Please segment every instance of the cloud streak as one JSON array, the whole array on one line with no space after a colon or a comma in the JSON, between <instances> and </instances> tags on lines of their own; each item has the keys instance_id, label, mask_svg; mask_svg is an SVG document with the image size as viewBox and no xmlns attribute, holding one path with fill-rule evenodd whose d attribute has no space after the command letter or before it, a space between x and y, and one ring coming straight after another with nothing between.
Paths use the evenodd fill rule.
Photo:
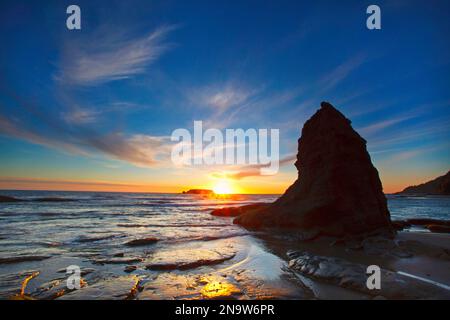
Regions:
<instances>
[{"instance_id":1,"label":"cloud streak","mask_svg":"<svg viewBox=\"0 0 450 320\"><path fill-rule=\"evenodd\" d=\"M67 84L86 86L95 85L111 81L129 78L132 76L145 72L146 68L157 59L170 47L165 41L167 34L175 28L174 26L162 26L152 32L144 37L128 40L123 37L113 37L109 36L110 30L105 34L97 34L89 41L77 42L68 44L64 51L59 73L57 74L56 79L61 82Z\"/></svg>"},{"instance_id":2,"label":"cloud streak","mask_svg":"<svg viewBox=\"0 0 450 320\"><path fill-rule=\"evenodd\" d=\"M0 133L5 135L50 148L64 151L71 154L77 154L85 156L93 156L97 151L118 160L125 161L141 167L153 167L163 165L169 157L171 148L171 143L169 137L163 136L137 135L125 136L119 133L114 133L102 134L84 131L79 128L79 131L73 132L68 130L60 133L60 138L50 137L20 125L5 117L0 114Z\"/></svg>"},{"instance_id":3,"label":"cloud streak","mask_svg":"<svg viewBox=\"0 0 450 320\"><path fill-rule=\"evenodd\" d=\"M226 178L236 180L240 180L244 178L250 177L261 176L260 169L268 166L269 165L258 164L256 165L250 165L241 167L237 171L224 173L216 172L212 173L212 176L216 178ZM293 164L297 157L296 153L291 155L288 155L281 159L280 158L279 165L280 167L286 165Z\"/></svg>"},{"instance_id":4,"label":"cloud streak","mask_svg":"<svg viewBox=\"0 0 450 320\"><path fill-rule=\"evenodd\" d=\"M359 54L339 65L334 69L324 76L319 80L318 84L321 89L321 92L326 92L334 88L347 78L353 72L359 67L366 62L366 58L363 54Z\"/></svg>"}]
</instances>

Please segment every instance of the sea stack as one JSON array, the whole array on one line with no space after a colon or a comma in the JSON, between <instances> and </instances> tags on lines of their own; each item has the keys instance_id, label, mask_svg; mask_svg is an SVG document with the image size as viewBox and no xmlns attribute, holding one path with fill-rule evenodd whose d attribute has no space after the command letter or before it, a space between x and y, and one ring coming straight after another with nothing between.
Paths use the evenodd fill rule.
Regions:
<instances>
[{"instance_id":1,"label":"sea stack","mask_svg":"<svg viewBox=\"0 0 450 320\"><path fill-rule=\"evenodd\" d=\"M386 198L382 190L382 186L377 170L373 165L369 154L366 148L366 141L351 127L351 121L329 103L322 102L321 107L304 125L301 136L298 142L298 153L295 165L298 171L298 178L277 201L268 206L246 211L236 218L234 222L249 228L271 227L294 228L323 235L338 236L349 236L381 232L389 235L393 234Z\"/></svg>"}]
</instances>

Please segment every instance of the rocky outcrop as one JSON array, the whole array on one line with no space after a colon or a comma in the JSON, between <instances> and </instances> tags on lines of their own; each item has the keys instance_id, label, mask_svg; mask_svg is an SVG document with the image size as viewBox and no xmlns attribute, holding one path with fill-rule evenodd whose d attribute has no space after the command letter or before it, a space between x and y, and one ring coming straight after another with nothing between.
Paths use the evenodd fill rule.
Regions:
<instances>
[{"instance_id":1,"label":"rocky outcrop","mask_svg":"<svg viewBox=\"0 0 450 320\"><path fill-rule=\"evenodd\" d=\"M231 217L235 217L239 216L243 213L252 210L260 209L265 208L269 205L266 204L249 204L251 205L247 205L238 207L228 207L216 209L211 212L212 216Z\"/></svg>"},{"instance_id":2,"label":"rocky outcrop","mask_svg":"<svg viewBox=\"0 0 450 320\"><path fill-rule=\"evenodd\" d=\"M398 220L391 222L395 230L399 231L410 228L412 226L417 226L425 228L432 232L439 233L450 233L450 220L442 220L427 218L411 218L413 219L402 220Z\"/></svg>"},{"instance_id":3,"label":"rocky outcrop","mask_svg":"<svg viewBox=\"0 0 450 320\"><path fill-rule=\"evenodd\" d=\"M450 195L450 171L446 174L428 182L415 186L410 186L406 188L402 191L397 194L410 195Z\"/></svg>"},{"instance_id":4,"label":"rocky outcrop","mask_svg":"<svg viewBox=\"0 0 450 320\"><path fill-rule=\"evenodd\" d=\"M0 195L0 203L9 202L17 202L22 201L22 200L12 197L8 196L4 196Z\"/></svg>"},{"instance_id":5,"label":"rocky outcrop","mask_svg":"<svg viewBox=\"0 0 450 320\"><path fill-rule=\"evenodd\" d=\"M233 258L236 254L232 249L228 248L218 252L214 250L204 249L194 249L196 250L183 249L167 251L160 251L154 254L150 260L146 263L146 269L151 270L183 270L194 269L199 267L219 264Z\"/></svg>"},{"instance_id":6,"label":"rocky outcrop","mask_svg":"<svg viewBox=\"0 0 450 320\"><path fill-rule=\"evenodd\" d=\"M49 197L38 198L27 200L21 199L13 197L0 195L0 203L17 202L29 201L38 202L64 202L77 201L74 199L65 198Z\"/></svg>"},{"instance_id":7,"label":"rocky outcrop","mask_svg":"<svg viewBox=\"0 0 450 320\"><path fill-rule=\"evenodd\" d=\"M298 142L298 153L295 165L298 171L298 178L277 201L265 208L259 208L247 210L235 219L235 223L251 228L270 227L295 228L309 231L314 230L322 234L336 236L364 234L381 231L393 235L387 203L376 168L372 165L371 160L366 148L366 142L351 126L351 122L340 112L327 102L321 102L321 108L304 124L301 137Z\"/></svg>"},{"instance_id":8,"label":"rocky outcrop","mask_svg":"<svg viewBox=\"0 0 450 320\"><path fill-rule=\"evenodd\" d=\"M153 237L148 237L146 238L136 239L128 241L125 245L130 246L143 246L156 243L157 241L158 243L158 239Z\"/></svg>"},{"instance_id":9,"label":"rocky outcrop","mask_svg":"<svg viewBox=\"0 0 450 320\"><path fill-rule=\"evenodd\" d=\"M369 281L367 276L373 272L367 273L368 267L369 266L352 262L339 258L313 255L307 252L300 252L292 251L287 254L291 260L289 262L289 268L295 272L311 278L341 287L357 291L377 298L392 299L450 299L450 293L447 286L431 281L426 282L404 273L393 272L382 268L380 270L380 285L379 289L369 289L367 284Z\"/></svg>"}]
</instances>

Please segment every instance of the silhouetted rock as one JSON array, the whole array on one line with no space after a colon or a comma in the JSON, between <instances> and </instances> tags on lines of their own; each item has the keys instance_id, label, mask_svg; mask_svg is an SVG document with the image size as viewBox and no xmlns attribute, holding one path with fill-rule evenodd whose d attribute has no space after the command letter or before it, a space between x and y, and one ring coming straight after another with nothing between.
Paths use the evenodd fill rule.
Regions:
<instances>
[{"instance_id":1,"label":"silhouetted rock","mask_svg":"<svg viewBox=\"0 0 450 320\"><path fill-rule=\"evenodd\" d=\"M406 222L412 225L419 225L424 226L432 224L437 225L443 225L450 226L450 220L443 220L427 218L410 218L412 219L407 219Z\"/></svg>"},{"instance_id":2,"label":"silhouetted rock","mask_svg":"<svg viewBox=\"0 0 450 320\"><path fill-rule=\"evenodd\" d=\"M431 232L440 233L450 233L450 226L442 225L436 225L430 224L432 225L427 225L427 227Z\"/></svg>"},{"instance_id":3,"label":"silhouetted rock","mask_svg":"<svg viewBox=\"0 0 450 320\"><path fill-rule=\"evenodd\" d=\"M53 197L49 197L37 198L29 200L20 199L8 196L4 196L0 195L0 203L7 202L20 202L24 201L43 202L65 202L76 201L75 199L63 198Z\"/></svg>"},{"instance_id":4,"label":"silhouetted rock","mask_svg":"<svg viewBox=\"0 0 450 320\"><path fill-rule=\"evenodd\" d=\"M32 201L39 202L68 202L77 201L74 199L65 198L51 197L45 197L41 198L37 198L32 200Z\"/></svg>"},{"instance_id":5,"label":"silhouetted rock","mask_svg":"<svg viewBox=\"0 0 450 320\"><path fill-rule=\"evenodd\" d=\"M247 205L238 207L228 207L216 209L211 212L211 214L215 216L230 217L236 217L247 211L256 209L260 209L268 206L268 204L249 204L251 205Z\"/></svg>"},{"instance_id":6,"label":"silhouetted rock","mask_svg":"<svg viewBox=\"0 0 450 320\"><path fill-rule=\"evenodd\" d=\"M212 195L215 193L211 190L207 189L189 189L191 190L181 192L184 194L193 194L208 195Z\"/></svg>"},{"instance_id":7,"label":"silhouetted rock","mask_svg":"<svg viewBox=\"0 0 450 320\"><path fill-rule=\"evenodd\" d=\"M295 165L298 170L298 178L276 202L265 208L251 208L236 218L234 222L249 228L272 227L296 228L302 230L316 230L323 235L337 236L363 234L382 231L389 235L393 234L387 203L376 168L372 165L370 157L366 149L366 142L351 126L351 122L329 103L322 102L321 107L305 124L302 130L302 135L298 142L298 153Z\"/></svg>"},{"instance_id":8,"label":"silhouetted rock","mask_svg":"<svg viewBox=\"0 0 450 320\"><path fill-rule=\"evenodd\" d=\"M410 186L406 188L402 191L397 194L416 195L450 195L450 171L446 174L428 182L415 186Z\"/></svg>"},{"instance_id":9,"label":"silhouetted rock","mask_svg":"<svg viewBox=\"0 0 450 320\"><path fill-rule=\"evenodd\" d=\"M0 203L9 202L17 202L22 201L24 200L18 199L13 197L5 196L0 195Z\"/></svg>"},{"instance_id":10,"label":"silhouetted rock","mask_svg":"<svg viewBox=\"0 0 450 320\"><path fill-rule=\"evenodd\" d=\"M395 220L397 221L392 221L392 225L395 230L398 231L405 230L403 229L407 228L411 227L411 224L406 221L402 220Z\"/></svg>"},{"instance_id":11,"label":"silhouetted rock","mask_svg":"<svg viewBox=\"0 0 450 320\"><path fill-rule=\"evenodd\" d=\"M425 228L432 232L441 233L450 233L450 220L443 220L427 218L413 218L405 220L400 220L392 221L392 224L395 230L399 231L408 228L412 226L417 226Z\"/></svg>"}]
</instances>

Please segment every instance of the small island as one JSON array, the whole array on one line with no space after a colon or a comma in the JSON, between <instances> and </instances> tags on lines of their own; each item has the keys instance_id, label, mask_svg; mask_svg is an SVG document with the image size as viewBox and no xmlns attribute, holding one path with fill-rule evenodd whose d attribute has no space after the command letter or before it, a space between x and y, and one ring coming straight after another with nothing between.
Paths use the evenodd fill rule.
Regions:
<instances>
[{"instance_id":1,"label":"small island","mask_svg":"<svg viewBox=\"0 0 450 320\"><path fill-rule=\"evenodd\" d=\"M182 194L192 194L209 195L215 195L215 194L213 190L205 189L191 189L187 191L183 191Z\"/></svg>"}]
</instances>

